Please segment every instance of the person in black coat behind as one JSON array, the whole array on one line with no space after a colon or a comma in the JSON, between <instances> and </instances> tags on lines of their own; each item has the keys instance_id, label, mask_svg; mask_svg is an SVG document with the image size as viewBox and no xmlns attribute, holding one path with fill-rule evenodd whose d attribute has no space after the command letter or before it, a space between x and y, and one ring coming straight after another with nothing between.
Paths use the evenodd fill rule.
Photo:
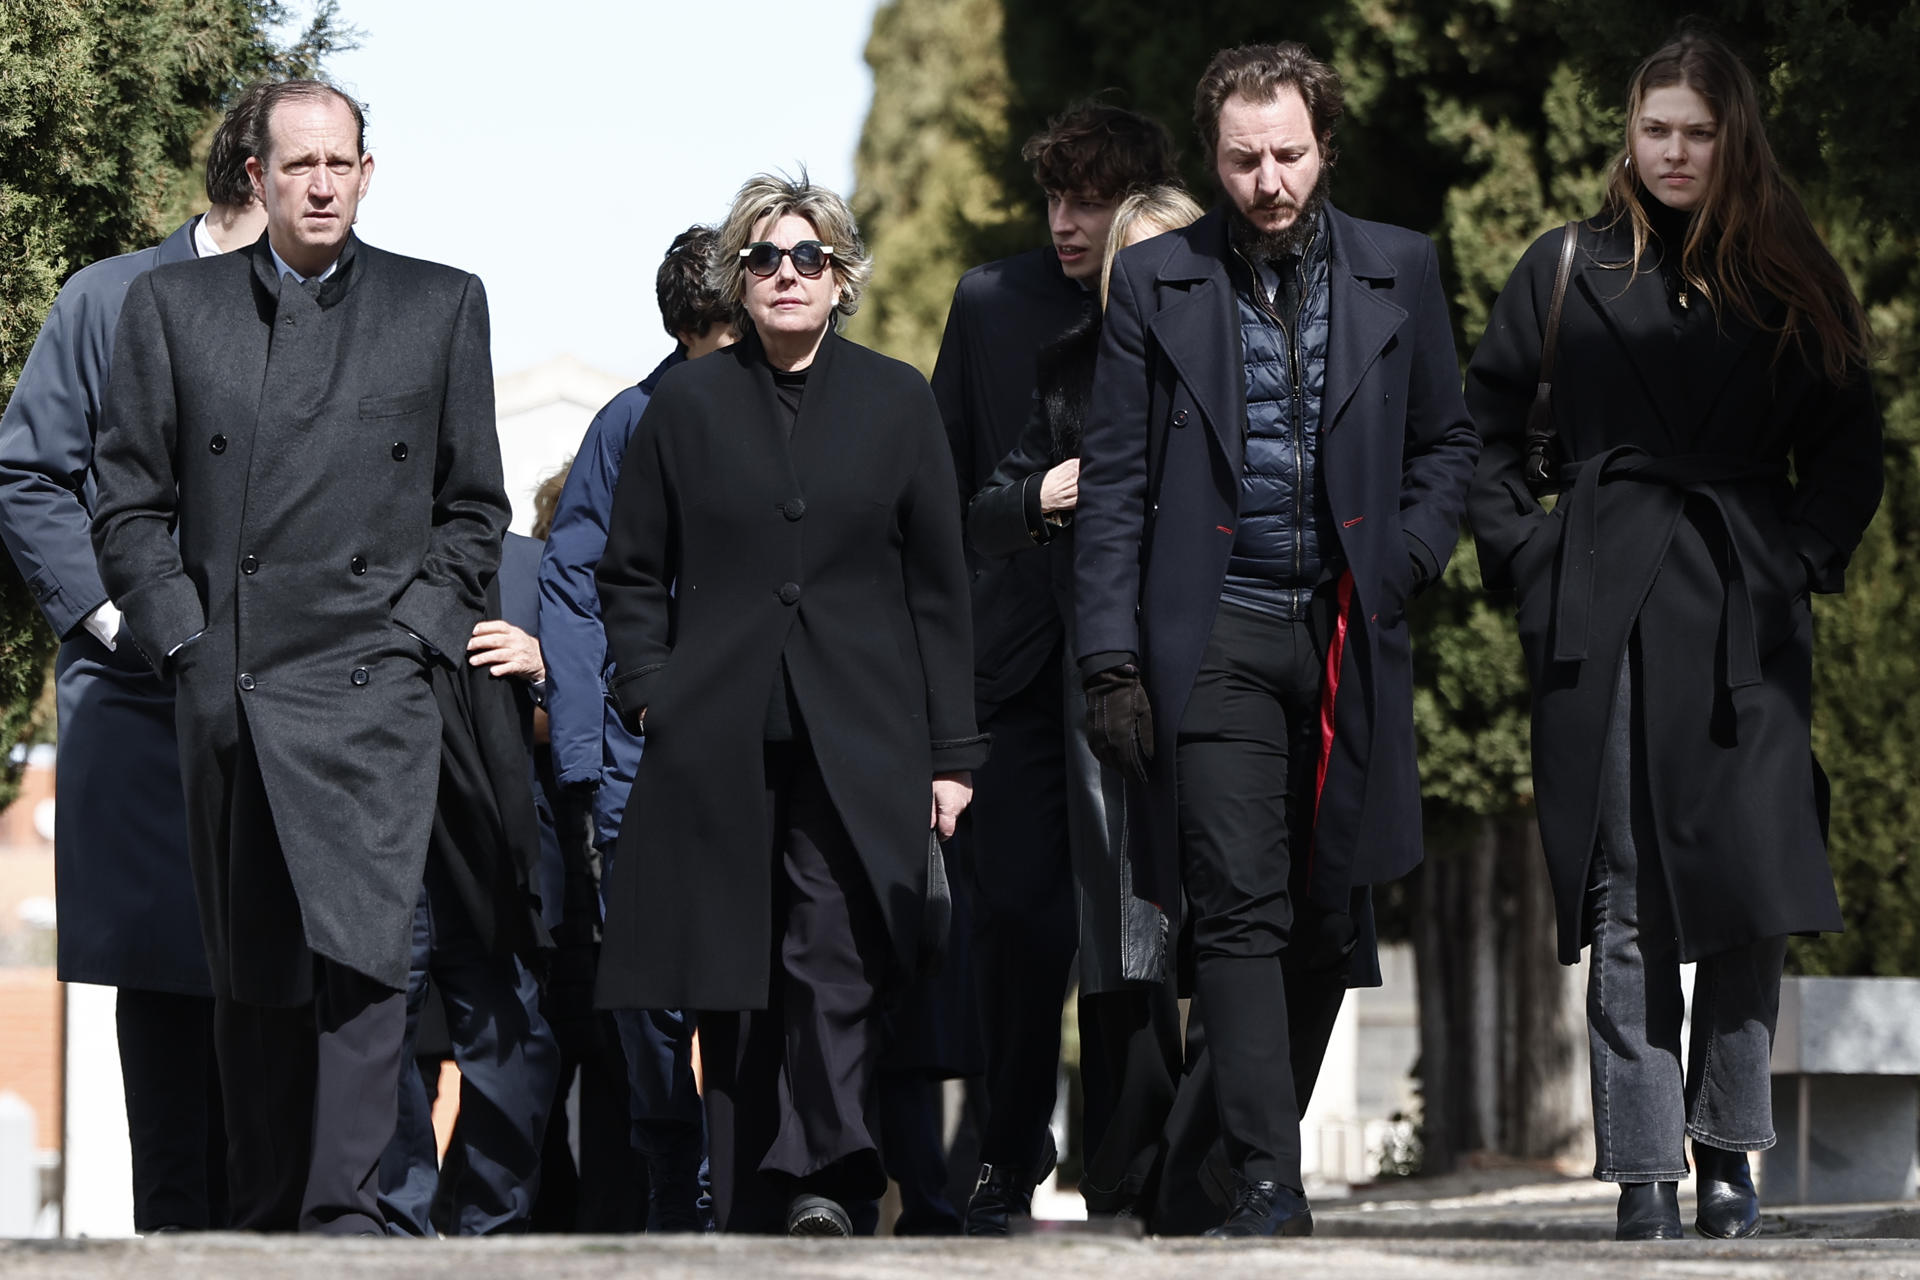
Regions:
<instances>
[{"instance_id":1,"label":"person in black coat behind","mask_svg":"<svg viewBox=\"0 0 1920 1280\"><path fill-rule=\"evenodd\" d=\"M1676 1183L1688 1173L1682 1135L1692 1136L1702 1234L1735 1238L1758 1230L1758 1205L1744 1152L1772 1145L1769 1062L1787 934L1841 928L1822 830L1823 780L1811 756L1811 591L1840 591L1846 562L1878 505L1883 483L1880 425L1866 371L1869 336L1864 312L1768 149L1752 76L1717 38L1685 32L1643 62L1630 84L1627 139L1600 215L1580 225L1551 380L1556 507L1545 511L1528 488L1528 422L1564 234L1552 231L1526 252L1496 304L1468 372L1468 401L1487 442L1469 502L1485 583L1517 591L1519 629L1533 690L1533 762L1540 824L1556 901L1562 962L1592 942L1588 1000L1598 1178L1622 1183L1616 1234L1625 1240L1680 1236ZM1682 1080L1680 964L1698 960L1687 1076Z\"/></svg>"},{"instance_id":2,"label":"person in black coat behind","mask_svg":"<svg viewBox=\"0 0 1920 1280\"><path fill-rule=\"evenodd\" d=\"M883 1008L923 950L932 832L950 836L987 749L972 715L969 601L953 469L932 395L918 372L837 336L832 319L856 309L871 265L843 199L809 183L761 175L740 189L715 254L715 289L736 308L737 346L668 371L636 428L615 494L607 549L597 573L620 713L647 738L610 877L598 1001L607 1007L694 1009L701 1039L715 1220L721 1230L850 1235L850 1212L885 1191L871 1108Z\"/></svg>"},{"instance_id":3,"label":"person in black coat behind","mask_svg":"<svg viewBox=\"0 0 1920 1280\"><path fill-rule=\"evenodd\" d=\"M1160 1161L1161 1135L1182 1065L1180 1022L1168 961L1167 918L1158 908L1135 895L1124 843L1124 779L1097 761L1086 743L1084 698L1078 680L1062 677L1061 710L1069 771L1067 819L1079 915L1078 973L1085 1153L1081 1190L1091 1213L1134 1212L1152 1224L1151 1203L1141 1203ZM1081 434L1092 389L1100 332L1099 310L1039 353L1033 413L1014 447L968 505L968 539L982 556L1006 556L1035 546L1046 547L1056 608L1067 640L1058 658L1064 666L1072 650L1073 511L1076 504ZM1204 212L1183 189L1158 185L1125 197L1113 216L1100 276L1102 305L1114 253L1120 248L1194 221Z\"/></svg>"},{"instance_id":4,"label":"person in black coat behind","mask_svg":"<svg viewBox=\"0 0 1920 1280\"><path fill-rule=\"evenodd\" d=\"M1068 990L1077 937L1071 843L1072 767L1060 685L1063 631L1055 587L1061 559L1029 542L1022 548L971 558L976 715L996 745L957 845L972 916L967 955L985 1060L984 1078L970 1100L978 1117L978 1172L963 1215L966 1235L1005 1235L1030 1212L1033 1189L1057 1159L1048 1125L1058 1094L1062 1002ZM1175 178L1173 140L1159 121L1094 100L1070 105L1021 149L1046 200L1050 245L968 270L956 287L932 380L966 503L1016 444L1031 408L1038 352L1096 313L1098 285L1113 213L1126 193ZM1083 1039L1103 1039L1093 1008L1080 1008ZM966 1146L956 1134L956 1161Z\"/></svg>"}]
</instances>

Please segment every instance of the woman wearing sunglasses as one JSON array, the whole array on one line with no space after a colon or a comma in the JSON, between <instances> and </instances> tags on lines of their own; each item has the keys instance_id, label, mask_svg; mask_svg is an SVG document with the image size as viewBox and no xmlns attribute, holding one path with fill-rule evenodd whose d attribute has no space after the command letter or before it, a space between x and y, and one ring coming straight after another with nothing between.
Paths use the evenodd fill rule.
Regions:
<instances>
[{"instance_id":1,"label":"woman wearing sunglasses","mask_svg":"<svg viewBox=\"0 0 1920 1280\"><path fill-rule=\"evenodd\" d=\"M855 312L872 267L841 197L809 183L761 175L744 185L721 232L711 276L742 337L733 348L671 370L660 383L627 451L598 577L618 707L646 740L610 881L598 996L602 1006L693 1009L699 1026L716 1224L723 1230L848 1236L886 1188L869 1108L883 1004L903 988L922 946L931 829L946 838L971 797L970 772L987 754L973 712L970 610L954 472L932 394L917 371L837 336L835 319Z\"/></svg>"}]
</instances>

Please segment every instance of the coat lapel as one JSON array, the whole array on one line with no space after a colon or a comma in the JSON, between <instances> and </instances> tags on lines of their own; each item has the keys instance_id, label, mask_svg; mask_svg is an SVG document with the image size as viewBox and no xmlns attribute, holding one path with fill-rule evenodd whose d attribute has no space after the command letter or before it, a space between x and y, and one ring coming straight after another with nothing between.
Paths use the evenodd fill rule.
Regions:
<instances>
[{"instance_id":1,"label":"coat lapel","mask_svg":"<svg viewBox=\"0 0 1920 1280\"><path fill-rule=\"evenodd\" d=\"M153 266L161 266L195 259L197 255L194 239L194 231L202 214L189 219L168 236L158 247Z\"/></svg>"},{"instance_id":2,"label":"coat lapel","mask_svg":"<svg viewBox=\"0 0 1920 1280\"><path fill-rule=\"evenodd\" d=\"M1217 210L1193 225L1193 236L1177 236L1177 245L1156 274L1156 284L1176 295L1148 321L1149 330L1193 396L1237 475L1243 454L1245 388L1234 296L1225 266L1226 226L1224 211Z\"/></svg>"},{"instance_id":3,"label":"coat lapel","mask_svg":"<svg viewBox=\"0 0 1920 1280\"><path fill-rule=\"evenodd\" d=\"M1326 210L1329 233L1329 330L1326 381L1321 414L1321 432L1332 431L1369 367L1380 355L1408 317L1406 309L1372 286L1371 282L1395 279L1394 265L1351 218L1330 207Z\"/></svg>"},{"instance_id":4,"label":"coat lapel","mask_svg":"<svg viewBox=\"0 0 1920 1280\"><path fill-rule=\"evenodd\" d=\"M1630 244L1616 234L1581 261L1576 272L1578 283L1616 341L1626 353L1652 409L1671 442L1676 440L1675 423L1687 415L1674 413L1689 397L1689 388L1672 356L1676 337L1662 276L1650 260L1638 271L1633 270Z\"/></svg>"},{"instance_id":5,"label":"coat lapel","mask_svg":"<svg viewBox=\"0 0 1920 1280\"><path fill-rule=\"evenodd\" d=\"M1700 361L1696 375L1688 379L1694 395L1695 412L1691 419L1704 427L1713 421L1717 409L1735 375L1750 359L1770 353L1771 343L1763 340L1763 331L1746 321L1732 307L1722 304L1717 313L1719 337ZM1765 326L1778 327L1784 308L1775 298L1762 295L1762 319Z\"/></svg>"}]
</instances>

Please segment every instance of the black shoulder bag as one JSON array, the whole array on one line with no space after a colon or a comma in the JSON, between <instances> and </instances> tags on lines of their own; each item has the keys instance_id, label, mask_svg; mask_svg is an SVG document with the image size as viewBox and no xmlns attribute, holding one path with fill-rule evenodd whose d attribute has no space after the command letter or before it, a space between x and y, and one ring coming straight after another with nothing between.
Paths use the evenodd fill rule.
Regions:
<instances>
[{"instance_id":1,"label":"black shoulder bag","mask_svg":"<svg viewBox=\"0 0 1920 1280\"><path fill-rule=\"evenodd\" d=\"M1536 497L1556 490L1559 468L1556 427L1553 418L1550 396L1561 318L1577 245L1578 221L1568 221L1565 226L1548 316L1544 332L1536 392L1527 416L1525 480Z\"/></svg>"}]
</instances>

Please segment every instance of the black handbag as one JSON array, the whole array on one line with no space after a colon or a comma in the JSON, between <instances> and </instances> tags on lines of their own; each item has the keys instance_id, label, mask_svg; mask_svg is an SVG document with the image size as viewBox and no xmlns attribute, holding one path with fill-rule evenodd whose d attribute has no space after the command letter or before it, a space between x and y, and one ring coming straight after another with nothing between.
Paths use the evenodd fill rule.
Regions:
<instances>
[{"instance_id":1,"label":"black handbag","mask_svg":"<svg viewBox=\"0 0 1920 1280\"><path fill-rule=\"evenodd\" d=\"M919 971L923 976L938 972L943 966L949 946L953 908L952 889L948 879L943 849L937 829L930 829L927 862L927 885L919 948Z\"/></svg>"},{"instance_id":2,"label":"black handbag","mask_svg":"<svg viewBox=\"0 0 1920 1280\"><path fill-rule=\"evenodd\" d=\"M1577 245L1578 221L1568 221L1565 226L1548 316L1543 334L1542 353L1535 395L1528 412L1526 428L1525 482L1536 497L1558 490L1559 463L1558 436L1552 413L1551 390L1561 318Z\"/></svg>"}]
</instances>

